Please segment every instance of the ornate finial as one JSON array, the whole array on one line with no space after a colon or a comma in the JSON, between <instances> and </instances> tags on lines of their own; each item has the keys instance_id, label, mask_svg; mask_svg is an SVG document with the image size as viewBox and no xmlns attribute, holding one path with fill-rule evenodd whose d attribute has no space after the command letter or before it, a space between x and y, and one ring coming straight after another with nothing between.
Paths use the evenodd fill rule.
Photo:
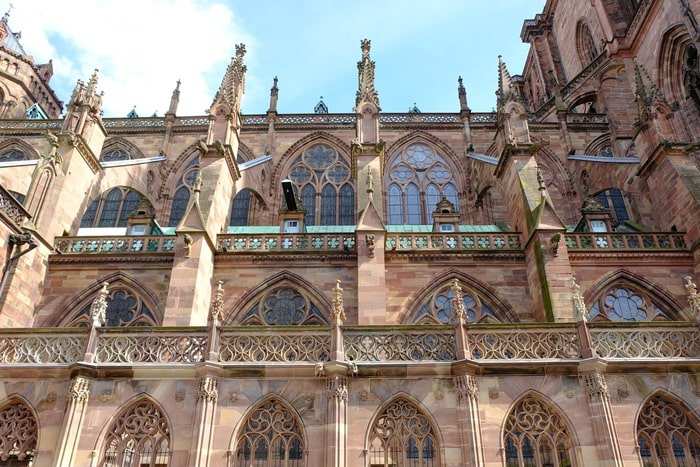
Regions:
<instances>
[{"instance_id":1,"label":"ornate finial","mask_svg":"<svg viewBox=\"0 0 700 467\"><path fill-rule=\"evenodd\" d=\"M458 78L458 85L460 89L462 89L464 88L463 83L463 79L461 75L459 75Z\"/></svg>"},{"instance_id":2,"label":"ornate finial","mask_svg":"<svg viewBox=\"0 0 700 467\"><path fill-rule=\"evenodd\" d=\"M577 322L586 322L588 319L588 313L583 296L581 292L581 288L574 277L572 277L571 284L572 300Z\"/></svg>"},{"instance_id":3,"label":"ornate finial","mask_svg":"<svg viewBox=\"0 0 700 467\"><path fill-rule=\"evenodd\" d=\"M7 10L4 14L2 18L2 22L6 24L8 22L10 15L11 12L14 7L13 3L9 3L8 9Z\"/></svg>"},{"instance_id":4,"label":"ornate finial","mask_svg":"<svg viewBox=\"0 0 700 467\"><path fill-rule=\"evenodd\" d=\"M99 76L99 69L95 68L89 80L87 85L89 93L91 91L95 92L97 84Z\"/></svg>"},{"instance_id":5,"label":"ornate finial","mask_svg":"<svg viewBox=\"0 0 700 467\"><path fill-rule=\"evenodd\" d=\"M219 280L217 283L217 287L215 291L214 299L211 306L210 315L210 320L223 321L224 301L224 294L223 281Z\"/></svg>"},{"instance_id":6,"label":"ornate finial","mask_svg":"<svg viewBox=\"0 0 700 467\"><path fill-rule=\"evenodd\" d=\"M371 48L371 40L370 40L366 38L362 40L361 41L361 47L363 58L365 57L369 57L370 52Z\"/></svg>"},{"instance_id":7,"label":"ornate finial","mask_svg":"<svg viewBox=\"0 0 700 467\"><path fill-rule=\"evenodd\" d=\"M453 314L455 319L458 324L463 324L466 320L466 312L464 304L464 298L463 290L457 278L452 281L451 289L452 295L452 306Z\"/></svg>"},{"instance_id":8,"label":"ornate finial","mask_svg":"<svg viewBox=\"0 0 700 467\"><path fill-rule=\"evenodd\" d=\"M242 97L244 91L245 75L247 68L244 64L244 58L246 51L245 44L235 44L235 54L232 58L227 68L219 88L209 110L211 112L213 108L219 104L223 104L226 109L226 114L236 113L240 111L240 105Z\"/></svg>"},{"instance_id":9,"label":"ornate finial","mask_svg":"<svg viewBox=\"0 0 700 467\"><path fill-rule=\"evenodd\" d=\"M235 45L235 54L236 58L242 59L245 56L246 52L246 47L244 43L240 43Z\"/></svg>"},{"instance_id":10,"label":"ornate finial","mask_svg":"<svg viewBox=\"0 0 700 467\"><path fill-rule=\"evenodd\" d=\"M178 79L176 82L176 86L175 90L178 91L179 91L181 83L181 79Z\"/></svg>"},{"instance_id":11,"label":"ornate finial","mask_svg":"<svg viewBox=\"0 0 700 467\"><path fill-rule=\"evenodd\" d=\"M695 316L697 320L700 319L700 293L698 293L697 287L690 275L684 277L684 286L686 291L688 295L688 301L690 306L690 310L691 314Z\"/></svg>"},{"instance_id":12,"label":"ornate finial","mask_svg":"<svg viewBox=\"0 0 700 467\"><path fill-rule=\"evenodd\" d=\"M346 319L346 315L344 310L343 295L343 290L341 287L341 283L340 279L337 279L335 287L333 291L332 309L331 313L334 324L342 325L344 320Z\"/></svg>"},{"instance_id":13,"label":"ornate finial","mask_svg":"<svg viewBox=\"0 0 700 467\"><path fill-rule=\"evenodd\" d=\"M93 327L100 327L105 325L106 321L106 313L108 305L107 300L109 292L107 282L103 282L101 289L97 294L91 305L90 312L90 316Z\"/></svg>"},{"instance_id":14,"label":"ornate finial","mask_svg":"<svg viewBox=\"0 0 700 467\"><path fill-rule=\"evenodd\" d=\"M273 85L271 89L271 93L273 93L273 91L276 95L278 91L278 77L276 76L274 76L273 81Z\"/></svg>"}]
</instances>

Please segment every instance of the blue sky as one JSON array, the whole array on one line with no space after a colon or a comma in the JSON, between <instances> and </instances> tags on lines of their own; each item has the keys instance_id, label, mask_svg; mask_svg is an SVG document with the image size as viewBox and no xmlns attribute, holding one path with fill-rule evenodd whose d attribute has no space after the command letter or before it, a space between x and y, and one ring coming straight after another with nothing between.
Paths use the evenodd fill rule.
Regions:
<instances>
[{"instance_id":1,"label":"blue sky","mask_svg":"<svg viewBox=\"0 0 700 467\"><path fill-rule=\"evenodd\" d=\"M363 0L341 1L300 0L271 2L243 0L95 0L24 0L15 4L10 23L14 30L22 30L22 42L39 63L53 57L56 76L52 82L61 98L67 100L76 78L85 78L94 67L102 69L106 116L123 116L135 105L140 115L165 112L174 81L183 79L180 114L201 114L209 106L236 42L247 43L247 88L242 110L246 113L265 113L273 75L280 78L279 112L311 112L322 94L331 112L349 112L353 108L356 85L356 63L360 55L359 41L365 37L372 39L372 57L377 63L376 80L383 111L405 111L415 102L422 111L457 112L456 79L461 73L468 91L470 107L475 111L490 111L495 104L497 55L503 54L513 74L521 72L528 46L520 42L519 35L523 20L541 11L546 0L437 0L427 1ZM36 11L46 12L40 18Z\"/></svg>"}]
</instances>

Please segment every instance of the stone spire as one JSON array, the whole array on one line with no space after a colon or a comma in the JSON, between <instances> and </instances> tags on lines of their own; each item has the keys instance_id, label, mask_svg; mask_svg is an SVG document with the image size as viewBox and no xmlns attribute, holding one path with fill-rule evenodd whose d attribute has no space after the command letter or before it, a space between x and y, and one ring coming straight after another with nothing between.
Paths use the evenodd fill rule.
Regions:
<instances>
[{"instance_id":1,"label":"stone spire","mask_svg":"<svg viewBox=\"0 0 700 467\"><path fill-rule=\"evenodd\" d=\"M210 109L223 105L227 107L229 113L238 113L240 110L241 101L244 90L245 80L245 75L247 68L244 62L244 58L246 51L245 45L241 43L235 46L235 54L227 68L221 84L213 101Z\"/></svg>"},{"instance_id":2,"label":"stone spire","mask_svg":"<svg viewBox=\"0 0 700 467\"><path fill-rule=\"evenodd\" d=\"M276 75L273 79L273 85L270 91L270 95L268 113L277 113L278 92L279 94L278 83L278 79Z\"/></svg>"},{"instance_id":3,"label":"stone spire","mask_svg":"<svg viewBox=\"0 0 700 467\"><path fill-rule=\"evenodd\" d=\"M462 76L458 76L458 95L460 106L460 112L469 112L471 111L468 106L466 89L463 84Z\"/></svg>"},{"instance_id":4,"label":"stone spire","mask_svg":"<svg viewBox=\"0 0 700 467\"><path fill-rule=\"evenodd\" d=\"M372 103L379 111L380 107L379 102L379 97L374 85L375 73L375 63L370 57L371 42L368 38L361 41L362 59L357 63L358 71L358 88L356 96L356 109L363 103Z\"/></svg>"},{"instance_id":5,"label":"stone spire","mask_svg":"<svg viewBox=\"0 0 700 467\"><path fill-rule=\"evenodd\" d=\"M76 134L82 134L87 118L96 119L100 119L102 104L103 92L97 93L98 76L99 70L95 69L86 86L82 80L78 79L71 96L64 121L64 130L71 131Z\"/></svg>"},{"instance_id":6,"label":"stone spire","mask_svg":"<svg viewBox=\"0 0 700 467\"><path fill-rule=\"evenodd\" d=\"M177 111L178 103L179 105L180 88L181 82L179 78L176 83L176 86L172 93L169 108L166 115L175 115Z\"/></svg>"},{"instance_id":7,"label":"stone spire","mask_svg":"<svg viewBox=\"0 0 700 467\"><path fill-rule=\"evenodd\" d=\"M498 55L498 89L496 93L498 106L499 110L513 95L513 85L511 76L501 55Z\"/></svg>"}]
</instances>

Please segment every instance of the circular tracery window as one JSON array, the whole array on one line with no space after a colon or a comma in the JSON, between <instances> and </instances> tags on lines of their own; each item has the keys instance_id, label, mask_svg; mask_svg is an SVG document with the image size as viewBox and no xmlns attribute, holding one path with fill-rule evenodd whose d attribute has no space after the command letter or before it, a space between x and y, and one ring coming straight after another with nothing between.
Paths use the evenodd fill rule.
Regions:
<instances>
[{"instance_id":1,"label":"circular tracery window","mask_svg":"<svg viewBox=\"0 0 700 467\"><path fill-rule=\"evenodd\" d=\"M306 296L295 289L290 287L277 287L267 292L249 308L241 321L245 324L266 325L295 325L322 324L326 322L317 305Z\"/></svg>"},{"instance_id":2,"label":"circular tracery window","mask_svg":"<svg viewBox=\"0 0 700 467\"><path fill-rule=\"evenodd\" d=\"M454 295L450 285L446 285L432 294L422 303L409 321L412 323L435 324L449 324L454 322L453 303L453 299ZM463 301L466 313L466 318L468 322L485 322L483 321L495 322L499 321L492 306L487 303L476 293L470 290L462 283L463 293Z\"/></svg>"}]
</instances>

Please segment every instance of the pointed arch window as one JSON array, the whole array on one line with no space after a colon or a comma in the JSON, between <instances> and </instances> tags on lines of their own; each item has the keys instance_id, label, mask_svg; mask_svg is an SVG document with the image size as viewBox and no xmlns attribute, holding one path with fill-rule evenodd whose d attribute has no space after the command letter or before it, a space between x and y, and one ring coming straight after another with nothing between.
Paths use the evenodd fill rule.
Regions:
<instances>
[{"instance_id":1,"label":"pointed arch window","mask_svg":"<svg viewBox=\"0 0 700 467\"><path fill-rule=\"evenodd\" d=\"M438 288L426 297L413 313L407 322L413 324L450 324L454 322L452 281L447 281L443 286ZM460 282L463 292L463 301L466 312L466 318L468 322L492 322L509 321L506 319L502 319L495 306L487 299L464 283Z\"/></svg>"},{"instance_id":2,"label":"pointed arch window","mask_svg":"<svg viewBox=\"0 0 700 467\"><path fill-rule=\"evenodd\" d=\"M254 202L254 198L251 191L248 189L243 189L236 194L232 203L229 225L234 226L246 226L252 224L252 209Z\"/></svg>"},{"instance_id":3,"label":"pointed arch window","mask_svg":"<svg viewBox=\"0 0 700 467\"><path fill-rule=\"evenodd\" d=\"M169 463L171 452L170 430L168 421L161 409L149 399L142 399L123 409L117 418L109 428L100 465L106 467L166 467Z\"/></svg>"},{"instance_id":4,"label":"pointed arch window","mask_svg":"<svg viewBox=\"0 0 700 467\"><path fill-rule=\"evenodd\" d=\"M578 55L584 68L585 67L594 61L599 55L598 49L590 29L587 23L583 21L579 21L577 28L577 34L576 38Z\"/></svg>"},{"instance_id":5,"label":"pointed arch window","mask_svg":"<svg viewBox=\"0 0 700 467\"><path fill-rule=\"evenodd\" d=\"M253 410L245 421L236 443L235 467L303 467L304 463L305 451L303 428L297 416L284 404L276 399L270 399L265 401Z\"/></svg>"},{"instance_id":6,"label":"pointed arch window","mask_svg":"<svg viewBox=\"0 0 700 467\"><path fill-rule=\"evenodd\" d=\"M36 419L31 409L22 400L12 399L0 407L0 464L11 466L29 466L35 454L37 442L38 426Z\"/></svg>"},{"instance_id":7,"label":"pointed arch window","mask_svg":"<svg viewBox=\"0 0 700 467\"><path fill-rule=\"evenodd\" d=\"M527 395L516 404L507 418L504 430L504 443L506 462L506 467L537 467L560 466L574 466L574 443L568 427L560 413L548 404L533 395Z\"/></svg>"},{"instance_id":8,"label":"pointed arch window","mask_svg":"<svg viewBox=\"0 0 700 467\"><path fill-rule=\"evenodd\" d=\"M132 158L130 153L125 149L121 147L114 147L108 149L102 153L101 160L106 162L130 160Z\"/></svg>"},{"instance_id":9,"label":"pointed arch window","mask_svg":"<svg viewBox=\"0 0 700 467\"><path fill-rule=\"evenodd\" d=\"M594 195L595 199L606 208L610 209L616 226L622 224L631 219L629 212L628 202L623 191L617 188L610 188Z\"/></svg>"},{"instance_id":10,"label":"pointed arch window","mask_svg":"<svg viewBox=\"0 0 700 467\"><path fill-rule=\"evenodd\" d=\"M124 287L110 288L110 292L107 298L106 326L118 327L129 326L154 326L158 324L158 320L156 316L146 303L136 294ZM81 310L64 325L70 327L75 326L82 327L89 326L90 320L90 310L94 296L86 301Z\"/></svg>"},{"instance_id":11,"label":"pointed arch window","mask_svg":"<svg viewBox=\"0 0 700 467\"><path fill-rule=\"evenodd\" d=\"M0 162L4 162L19 161L27 160L27 156L22 150L15 148L10 148L10 149L0 152Z\"/></svg>"},{"instance_id":12,"label":"pointed arch window","mask_svg":"<svg viewBox=\"0 0 700 467\"><path fill-rule=\"evenodd\" d=\"M91 202L81 218L80 228L96 227L126 227L129 215L134 212L144 197L138 192L126 187L115 187L99 198Z\"/></svg>"},{"instance_id":13,"label":"pointed arch window","mask_svg":"<svg viewBox=\"0 0 700 467\"><path fill-rule=\"evenodd\" d=\"M656 299L650 294L639 287L625 281L618 281L605 288L598 296L589 307L589 319L593 321L619 321L623 322L640 321L660 321L671 320L675 313L669 306Z\"/></svg>"},{"instance_id":14,"label":"pointed arch window","mask_svg":"<svg viewBox=\"0 0 700 467\"><path fill-rule=\"evenodd\" d=\"M432 222L432 214L442 196L446 197L459 209L458 191L453 173L445 159L428 145L421 143L415 143L408 146L393 157L388 170L387 209L389 216L390 224L428 224Z\"/></svg>"},{"instance_id":15,"label":"pointed arch window","mask_svg":"<svg viewBox=\"0 0 700 467\"><path fill-rule=\"evenodd\" d=\"M195 181L199 174L199 157L194 157L187 165L184 169L178 181L176 190L172 200L169 221L169 226L177 226L185 215Z\"/></svg>"},{"instance_id":16,"label":"pointed arch window","mask_svg":"<svg viewBox=\"0 0 700 467\"><path fill-rule=\"evenodd\" d=\"M371 429L369 446L370 466L389 466L436 467L440 465L438 440L435 429L426 415L413 403L405 398L399 397L382 410L376 419Z\"/></svg>"},{"instance_id":17,"label":"pointed arch window","mask_svg":"<svg viewBox=\"0 0 700 467\"><path fill-rule=\"evenodd\" d=\"M681 402L673 398L658 394L651 397L644 405L639 413L637 425L637 438L643 467L662 466L676 467L700 465L700 420Z\"/></svg>"},{"instance_id":18,"label":"pointed arch window","mask_svg":"<svg viewBox=\"0 0 700 467\"><path fill-rule=\"evenodd\" d=\"M332 147L323 143L318 143L307 148L296 159L289 170L288 177L294 183L301 194L303 207L306 211L305 225L353 225L355 221L354 190L350 177L350 169L346 160ZM352 201L352 216L349 216L348 203ZM348 190L352 191L352 197L349 196Z\"/></svg>"},{"instance_id":19,"label":"pointed arch window","mask_svg":"<svg viewBox=\"0 0 700 467\"><path fill-rule=\"evenodd\" d=\"M241 324L262 325L303 325L326 324L327 320L314 300L306 294L289 285L277 286L264 293L249 306L241 320Z\"/></svg>"}]
</instances>

